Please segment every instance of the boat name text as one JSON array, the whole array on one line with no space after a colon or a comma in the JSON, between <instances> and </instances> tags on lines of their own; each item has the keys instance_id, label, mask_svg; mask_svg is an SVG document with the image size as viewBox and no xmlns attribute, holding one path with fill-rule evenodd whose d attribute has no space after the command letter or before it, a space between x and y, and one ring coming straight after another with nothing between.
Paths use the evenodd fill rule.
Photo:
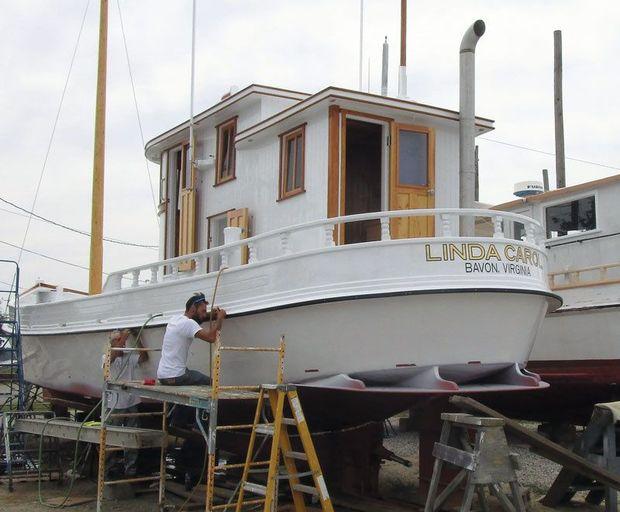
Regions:
<instances>
[{"instance_id":1,"label":"boat name text","mask_svg":"<svg viewBox=\"0 0 620 512\"><path fill-rule=\"evenodd\" d=\"M543 269L543 261L540 253L533 249L512 244L507 244L500 249L493 243L486 245L473 243L442 243L440 252L438 247L431 244L425 244L426 262L455 261L465 261L465 272L482 272L499 273L501 269L505 273L532 275L528 265Z\"/></svg>"}]
</instances>

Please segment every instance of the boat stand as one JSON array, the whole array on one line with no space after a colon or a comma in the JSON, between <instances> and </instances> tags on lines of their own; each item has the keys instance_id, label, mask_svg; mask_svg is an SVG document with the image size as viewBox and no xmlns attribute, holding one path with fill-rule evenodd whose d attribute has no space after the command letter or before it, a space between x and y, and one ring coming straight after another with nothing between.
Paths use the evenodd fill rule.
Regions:
<instances>
[{"instance_id":1,"label":"boat stand","mask_svg":"<svg viewBox=\"0 0 620 512\"><path fill-rule=\"evenodd\" d=\"M606 404L597 404L594 408L591 419L575 448L575 453L616 474L620 473L620 459L617 455L616 438L616 420L612 411ZM615 488L598 482L594 479L581 476L575 471L566 467L561 470L545 497L541 501L545 506L554 507L569 502L577 491L589 491L586 500L589 504L599 505L604 498L606 512L617 512L617 492Z\"/></svg>"},{"instance_id":2,"label":"boat stand","mask_svg":"<svg viewBox=\"0 0 620 512\"><path fill-rule=\"evenodd\" d=\"M466 481L460 512L468 512L471 508L474 492L478 495L479 502L485 512L489 510L485 489L486 486L507 512L525 512L525 506L515 470L517 466L516 456L510 453L506 439L503 420L495 418L482 418L460 413L443 413L441 417L443 423L440 441L435 444L433 452L435 459L432 478L424 512L436 512L450 495L458 489L462 482ZM441 472L445 462L461 469L454 478L437 497ZM512 494L512 500L506 495L501 487L501 483L508 483ZM473 436L474 442L469 441Z\"/></svg>"}]
</instances>

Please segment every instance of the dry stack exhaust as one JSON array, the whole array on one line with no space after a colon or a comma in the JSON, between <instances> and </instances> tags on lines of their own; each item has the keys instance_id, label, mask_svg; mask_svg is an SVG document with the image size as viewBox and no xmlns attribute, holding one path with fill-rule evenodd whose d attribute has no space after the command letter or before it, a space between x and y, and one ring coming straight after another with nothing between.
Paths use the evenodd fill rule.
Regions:
<instances>
[{"instance_id":1,"label":"dry stack exhaust","mask_svg":"<svg viewBox=\"0 0 620 512\"><path fill-rule=\"evenodd\" d=\"M478 41L485 31L485 24L482 20L478 20L470 26L463 36L460 48L460 102L459 149L460 208L473 208L475 197L475 48ZM461 217L461 236L474 236L475 221L474 217Z\"/></svg>"}]
</instances>

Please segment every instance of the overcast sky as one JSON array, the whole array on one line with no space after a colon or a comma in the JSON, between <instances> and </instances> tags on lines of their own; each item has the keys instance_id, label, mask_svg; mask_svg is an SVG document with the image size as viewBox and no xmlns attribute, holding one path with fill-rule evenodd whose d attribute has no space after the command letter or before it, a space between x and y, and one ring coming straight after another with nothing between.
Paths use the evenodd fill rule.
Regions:
<instances>
[{"instance_id":1,"label":"overcast sky","mask_svg":"<svg viewBox=\"0 0 620 512\"><path fill-rule=\"evenodd\" d=\"M477 114L496 119L496 130L479 139L481 200L493 204L511 199L513 182L540 178L542 168L549 168L554 183L554 157L501 144L497 141L554 153L553 95L553 30L563 30L565 139L567 156L602 164L596 165L567 160L568 185L620 173L620 67L620 1L525 1L409 0L408 33L408 77L410 99L446 108L458 109L458 48L464 30L479 17L486 22L487 31L477 48ZM327 85L357 88L359 21L359 0L247 0L225 1L198 0L196 68L196 112L211 106L231 87L258 83L314 93ZM0 29L0 197L30 210L83 16L87 0L1 1ZM189 117L191 1L120 0L131 66L146 141ZM82 230L89 230L98 18L99 1L91 0L35 209L38 214ZM104 229L108 237L156 246L157 226L130 83L116 0L110 0L105 218ZM364 89L370 60L370 90L378 93L381 47L385 35L391 43L389 94L396 94L400 0L365 0ZM87 267L89 238L33 219L24 248ZM24 252L22 259L22 286L28 287L38 278L68 287L87 289L87 271ZM7 204L0 202L0 258L16 259L19 251L5 244L21 245L28 219ZM114 270L157 259L156 250L105 243L104 270ZM150 180L156 185L159 169L149 163ZM11 280L9 269L0 269L0 281Z\"/></svg>"}]
</instances>

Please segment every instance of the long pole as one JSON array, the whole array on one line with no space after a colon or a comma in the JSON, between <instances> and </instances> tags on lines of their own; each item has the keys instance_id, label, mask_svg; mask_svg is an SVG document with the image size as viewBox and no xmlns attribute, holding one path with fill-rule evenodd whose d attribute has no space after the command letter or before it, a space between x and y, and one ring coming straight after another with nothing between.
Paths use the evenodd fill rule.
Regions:
<instances>
[{"instance_id":1,"label":"long pole","mask_svg":"<svg viewBox=\"0 0 620 512\"><path fill-rule=\"evenodd\" d=\"M358 85L358 89L362 92L362 82L363 60L363 30L364 8L364 0L360 0L360 18L359 41L359 56Z\"/></svg>"},{"instance_id":2,"label":"long pole","mask_svg":"<svg viewBox=\"0 0 620 512\"><path fill-rule=\"evenodd\" d=\"M565 155L564 136L563 115L562 70L562 35L559 29L554 32L554 97L555 119L556 172L556 188L562 188L566 186L565 169Z\"/></svg>"},{"instance_id":3,"label":"long pole","mask_svg":"<svg viewBox=\"0 0 620 512\"><path fill-rule=\"evenodd\" d=\"M190 164L193 167L195 159L194 156L194 92L195 58L195 45L196 11L196 0L193 0L192 7L192 24L191 47L191 61L190 84L190 108L189 131L189 142ZM194 184L192 183L189 188L193 188ZM193 171L191 175L193 179Z\"/></svg>"},{"instance_id":4,"label":"long pole","mask_svg":"<svg viewBox=\"0 0 620 512\"><path fill-rule=\"evenodd\" d=\"M90 295L101 293L102 287L103 259L103 222L104 188L105 140L106 87L107 55L108 0L100 0L100 17L98 63L95 124L94 154L92 190L91 237L89 275L89 291Z\"/></svg>"},{"instance_id":5,"label":"long pole","mask_svg":"<svg viewBox=\"0 0 620 512\"><path fill-rule=\"evenodd\" d=\"M400 63L399 70L398 93L399 98L407 98L407 85L406 62L406 56L407 10L407 0L401 0L400 21L401 21L400 34Z\"/></svg>"}]
</instances>

